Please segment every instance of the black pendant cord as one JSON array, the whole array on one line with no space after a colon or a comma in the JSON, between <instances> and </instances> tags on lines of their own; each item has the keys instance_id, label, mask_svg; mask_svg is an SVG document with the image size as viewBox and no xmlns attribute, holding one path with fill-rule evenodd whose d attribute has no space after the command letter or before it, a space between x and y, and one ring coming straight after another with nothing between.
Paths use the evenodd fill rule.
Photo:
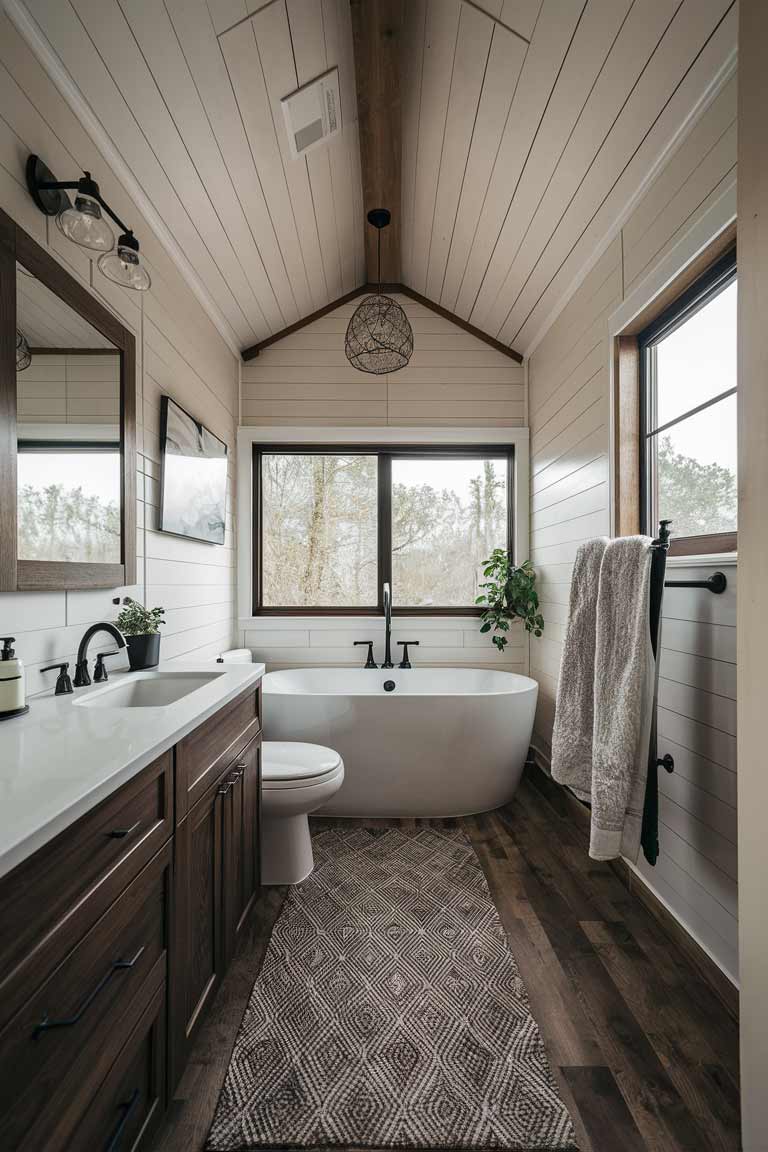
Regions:
<instances>
[{"instance_id":1,"label":"black pendant cord","mask_svg":"<svg viewBox=\"0 0 768 1152\"><path fill-rule=\"evenodd\" d=\"M381 228L377 228L377 276L378 294L381 295L381 269L380 271Z\"/></svg>"}]
</instances>

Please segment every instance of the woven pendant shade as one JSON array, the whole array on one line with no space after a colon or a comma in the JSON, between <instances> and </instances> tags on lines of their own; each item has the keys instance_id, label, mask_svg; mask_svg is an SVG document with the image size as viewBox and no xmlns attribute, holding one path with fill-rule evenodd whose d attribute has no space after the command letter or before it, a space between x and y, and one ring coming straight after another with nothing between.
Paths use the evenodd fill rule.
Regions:
<instances>
[{"instance_id":1,"label":"woven pendant shade","mask_svg":"<svg viewBox=\"0 0 768 1152\"><path fill-rule=\"evenodd\" d=\"M384 209L377 209L368 213L368 221L378 229L378 275L379 291L365 297L355 310L350 320L345 337L345 353L350 363L358 370L374 374L393 373L408 364L413 350L413 331L403 308L391 297L380 291L381 277L380 252L381 229L390 222L390 213Z\"/></svg>"},{"instance_id":2,"label":"woven pendant shade","mask_svg":"<svg viewBox=\"0 0 768 1152\"><path fill-rule=\"evenodd\" d=\"M23 333L17 327L16 332L16 371L21 372L30 366L32 358L28 343Z\"/></svg>"},{"instance_id":3,"label":"woven pendant shade","mask_svg":"<svg viewBox=\"0 0 768 1152\"><path fill-rule=\"evenodd\" d=\"M351 317L345 339L345 354L352 365L362 371L375 374L391 373L407 365L413 350L413 333L409 322L401 306L393 298L377 293L364 298Z\"/></svg>"}]
</instances>

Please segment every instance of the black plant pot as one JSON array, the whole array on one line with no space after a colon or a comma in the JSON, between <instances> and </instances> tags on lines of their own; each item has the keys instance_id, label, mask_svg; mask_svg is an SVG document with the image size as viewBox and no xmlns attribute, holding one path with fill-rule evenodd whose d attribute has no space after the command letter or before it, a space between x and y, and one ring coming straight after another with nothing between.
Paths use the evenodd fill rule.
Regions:
<instances>
[{"instance_id":1,"label":"black plant pot","mask_svg":"<svg viewBox=\"0 0 768 1152\"><path fill-rule=\"evenodd\" d=\"M160 644L161 636L159 632L155 634L127 636L127 643L129 662L131 670L141 670L155 667L159 664Z\"/></svg>"}]
</instances>

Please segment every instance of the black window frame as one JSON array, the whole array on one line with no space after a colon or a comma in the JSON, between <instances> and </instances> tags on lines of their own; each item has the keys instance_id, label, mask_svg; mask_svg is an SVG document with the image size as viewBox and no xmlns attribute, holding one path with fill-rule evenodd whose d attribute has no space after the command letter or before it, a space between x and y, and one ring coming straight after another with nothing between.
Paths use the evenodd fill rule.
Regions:
<instances>
[{"instance_id":1,"label":"black window frame","mask_svg":"<svg viewBox=\"0 0 768 1152\"><path fill-rule=\"evenodd\" d=\"M253 515L252 520L252 616L380 616L384 614L383 587L385 581L392 585L391 518L391 464L393 459L459 459L469 457L504 459L507 464L507 549L514 558L514 513L515 509L514 444L431 445L415 444L266 443L253 445L252 468ZM377 573L378 603L370 606L264 606L262 602L262 523L261 456L274 454L317 455L372 455L378 458L377 543ZM403 617L436 616L480 616L484 608L476 605L407 607L393 604L391 614Z\"/></svg>"},{"instance_id":2,"label":"black window frame","mask_svg":"<svg viewBox=\"0 0 768 1152\"><path fill-rule=\"evenodd\" d=\"M734 281L738 274L736 248L734 244L721 256L674 301L637 335L639 370L639 434L640 442L639 461L640 531L655 537L658 528L657 511L653 506L655 489L656 454L652 451L653 443L662 432L737 393L737 385L687 410L661 426L657 426L656 415L657 392L654 383L652 365L653 352L657 344L684 324ZM703 534L683 537L674 535L674 510L672 510L672 554L689 555L735 552L737 548L737 532Z\"/></svg>"}]
</instances>

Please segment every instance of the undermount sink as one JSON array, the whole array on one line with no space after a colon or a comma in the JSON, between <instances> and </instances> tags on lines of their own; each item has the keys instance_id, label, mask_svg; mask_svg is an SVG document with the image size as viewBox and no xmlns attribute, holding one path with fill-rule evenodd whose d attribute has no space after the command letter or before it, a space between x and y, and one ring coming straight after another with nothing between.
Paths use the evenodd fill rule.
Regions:
<instances>
[{"instance_id":1,"label":"undermount sink","mask_svg":"<svg viewBox=\"0 0 768 1152\"><path fill-rule=\"evenodd\" d=\"M74 701L77 706L99 708L149 708L166 707L214 681L221 673L216 672L208 673L196 672L182 673L161 672L140 675L135 679L127 679Z\"/></svg>"}]
</instances>

